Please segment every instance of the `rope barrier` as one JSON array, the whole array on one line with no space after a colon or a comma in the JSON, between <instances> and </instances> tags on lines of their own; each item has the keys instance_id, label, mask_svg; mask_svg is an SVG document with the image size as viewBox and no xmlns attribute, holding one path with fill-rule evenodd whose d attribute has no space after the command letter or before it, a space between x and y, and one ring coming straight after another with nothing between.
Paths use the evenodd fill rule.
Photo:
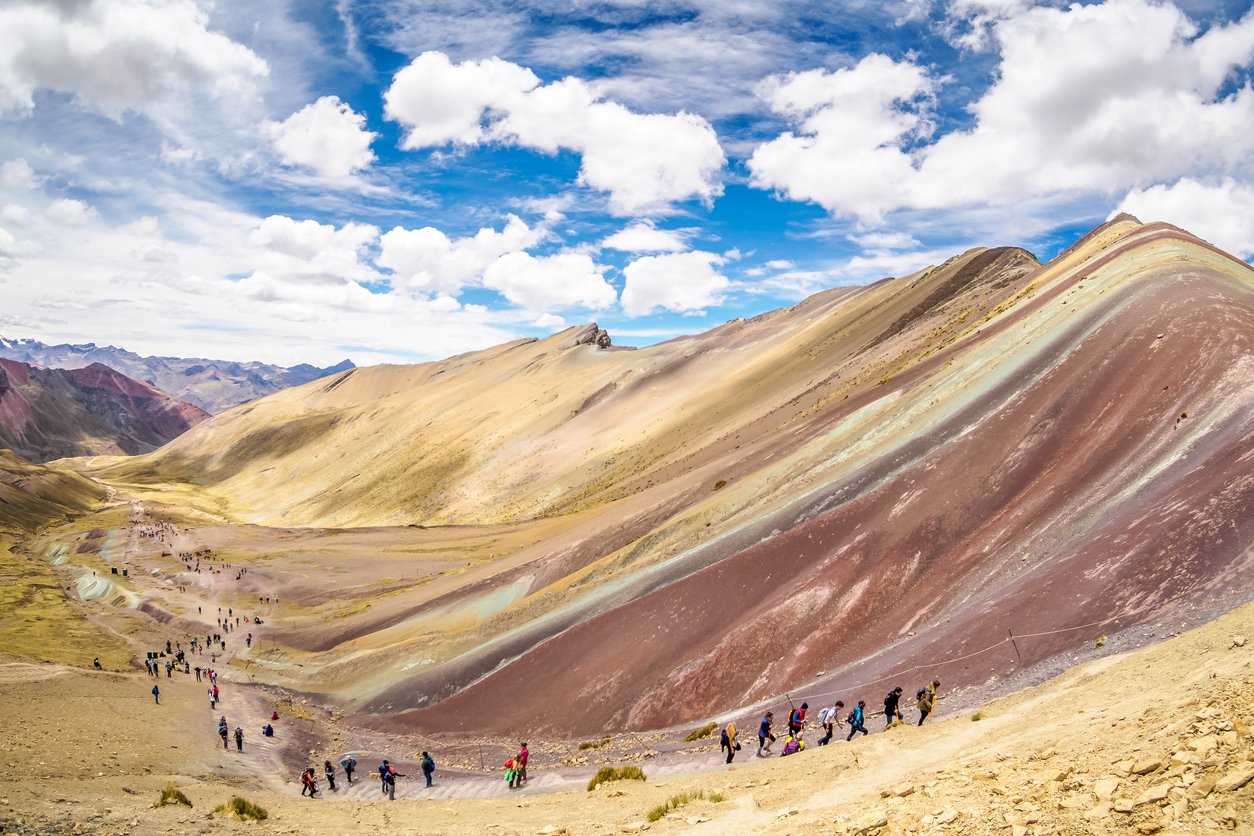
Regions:
<instances>
[{"instance_id":1,"label":"rope barrier","mask_svg":"<svg viewBox=\"0 0 1254 836\"><path fill-rule=\"evenodd\" d=\"M916 665L901 669L885 676L848 686L839 690L820 692L804 697L805 701L822 697L836 696L840 694L865 688L927 668L934 668L963 661L978 656L1012 641L1012 637L1008 637L986 647L968 654L928 663L926 666ZM1123 618L1122 614L1105 619L1083 624L1034 633L1014 634L1013 639L1020 639L1040 637L1105 625ZM784 700L776 699L770 702L758 702L759 708L770 709L784 706ZM917 707L917 702L905 704L906 708ZM754 715L757 711L749 711L745 716ZM790 693L786 697L791 705Z\"/></svg>"}]
</instances>

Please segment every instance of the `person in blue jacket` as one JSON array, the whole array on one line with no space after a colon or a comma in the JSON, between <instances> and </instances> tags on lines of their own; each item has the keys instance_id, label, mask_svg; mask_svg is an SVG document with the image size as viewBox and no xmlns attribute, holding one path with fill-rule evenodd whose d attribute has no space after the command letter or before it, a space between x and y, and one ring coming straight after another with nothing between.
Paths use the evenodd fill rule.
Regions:
<instances>
[{"instance_id":1,"label":"person in blue jacket","mask_svg":"<svg viewBox=\"0 0 1254 836\"><path fill-rule=\"evenodd\" d=\"M858 704L851 710L847 718L850 726L850 730L847 738L847 742L851 740L856 732L860 731L865 735L869 734L864 724L865 716L865 700L859 700Z\"/></svg>"}]
</instances>

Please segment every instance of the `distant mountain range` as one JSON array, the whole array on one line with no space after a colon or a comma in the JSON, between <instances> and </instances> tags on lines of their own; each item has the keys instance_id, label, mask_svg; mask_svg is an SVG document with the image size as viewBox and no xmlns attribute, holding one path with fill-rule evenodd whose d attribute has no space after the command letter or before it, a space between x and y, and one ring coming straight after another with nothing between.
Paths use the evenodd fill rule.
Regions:
<instances>
[{"instance_id":1,"label":"distant mountain range","mask_svg":"<svg viewBox=\"0 0 1254 836\"><path fill-rule=\"evenodd\" d=\"M30 461L43 462L67 456L144 453L159 447L209 417L209 413L196 406L174 398L145 383L130 378L98 362L77 370L48 369L12 360L0 359L0 447L8 447Z\"/></svg>"},{"instance_id":2,"label":"distant mountain range","mask_svg":"<svg viewBox=\"0 0 1254 836\"><path fill-rule=\"evenodd\" d=\"M54 369L77 369L100 363L133 379L147 382L164 392L214 414L274 392L354 368L354 364L347 359L332 367L321 368L306 364L284 367L258 362L234 362L199 358L147 357L113 346L100 347L92 343L49 345L33 339L7 339L0 336L0 357Z\"/></svg>"}]
</instances>

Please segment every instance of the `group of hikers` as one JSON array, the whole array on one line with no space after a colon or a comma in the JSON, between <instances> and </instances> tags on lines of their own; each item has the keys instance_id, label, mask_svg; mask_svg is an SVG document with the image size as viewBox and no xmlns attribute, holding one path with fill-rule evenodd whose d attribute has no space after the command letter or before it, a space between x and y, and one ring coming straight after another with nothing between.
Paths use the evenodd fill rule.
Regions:
<instances>
[{"instance_id":1,"label":"group of hikers","mask_svg":"<svg viewBox=\"0 0 1254 836\"><path fill-rule=\"evenodd\" d=\"M841 719L841 711L846 706L842 700L836 700L833 704L820 710L817 720L825 733L817 745L826 745L832 740L836 728L843 730L848 725L847 743L860 731L863 735L870 734L865 726L867 709L865 700L861 700ZM787 736L780 757L795 754L805 749L806 744L802 736L807 720L808 702L792 709L787 722ZM921 726L933 711L937 698L936 694L941 684L938 679L934 679L916 692L916 706L920 712L917 725ZM759 722L757 757L765 757L771 755L771 745L778 740L774 732L774 712L768 710ZM905 723L901 707L903 688L898 686L889 691L883 700L886 729L897 723ZM720 736L720 753L725 753L726 763L730 764L741 747L737 739L738 732L735 723L731 722L724 727Z\"/></svg>"},{"instance_id":2,"label":"group of hikers","mask_svg":"<svg viewBox=\"0 0 1254 836\"><path fill-rule=\"evenodd\" d=\"M395 800L396 786L397 779L404 777L388 759L384 759L375 773L379 779L382 794L390 800ZM301 795L315 798L319 792L315 767L309 766L304 769L300 778L302 786ZM426 781L426 787L433 786L432 778L436 768L434 760L427 751L423 751L420 766ZM348 785L352 787L357 761L352 755L346 754L339 762L344 771ZM337 791L335 767L330 760L324 760L323 772L331 791Z\"/></svg>"}]
</instances>

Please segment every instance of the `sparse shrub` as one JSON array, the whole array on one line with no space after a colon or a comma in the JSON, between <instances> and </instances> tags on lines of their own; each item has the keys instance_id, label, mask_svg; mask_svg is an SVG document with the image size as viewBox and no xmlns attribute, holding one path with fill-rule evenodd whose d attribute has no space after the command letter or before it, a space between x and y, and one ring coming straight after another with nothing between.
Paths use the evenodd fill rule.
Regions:
<instances>
[{"instance_id":1,"label":"sparse shrub","mask_svg":"<svg viewBox=\"0 0 1254 836\"><path fill-rule=\"evenodd\" d=\"M585 741L580 743L578 747L581 750L587 750L600 748L608 745L611 740L611 737L605 737L598 741Z\"/></svg>"},{"instance_id":2,"label":"sparse shrub","mask_svg":"<svg viewBox=\"0 0 1254 836\"><path fill-rule=\"evenodd\" d=\"M250 801L239 796L234 796L227 802L215 808L213 813L232 817L242 821L262 821L268 819L268 813L265 809Z\"/></svg>"},{"instance_id":3,"label":"sparse shrub","mask_svg":"<svg viewBox=\"0 0 1254 836\"><path fill-rule=\"evenodd\" d=\"M638 766L611 767L607 766L600 768L587 785L587 791L592 792L597 785L620 780L636 780L643 781L647 780L645 773Z\"/></svg>"},{"instance_id":4,"label":"sparse shrub","mask_svg":"<svg viewBox=\"0 0 1254 836\"><path fill-rule=\"evenodd\" d=\"M1106 635L1100 635L1095 641L1095 648L1100 649L1107 643L1108 639Z\"/></svg>"},{"instance_id":5,"label":"sparse shrub","mask_svg":"<svg viewBox=\"0 0 1254 836\"><path fill-rule=\"evenodd\" d=\"M721 803L725 800L725 796L721 793L717 792L713 792L706 798L713 803Z\"/></svg>"},{"instance_id":6,"label":"sparse shrub","mask_svg":"<svg viewBox=\"0 0 1254 836\"><path fill-rule=\"evenodd\" d=\"M726 480L720 479L714 483L713 490L716 491L720 490L727 485Z\"/></svg>"},{"instance_id":7,"label":"sparse shrub","mask_svg":"<svg viewBox=\"0 0 1254 836\"><path fill-rule=\"evenodd\" d=\"M983 719L985 715L981 712L977 711L971 717L972 722L977 722Z\"/></svg>"},{"instance_id":8,"label":"sparse shrub","mask_svg":"<svg viewBox=\"0 0 1254 836\"><path fill-rule=\"evenodd\" d=\"M710 722L704 726L691 732L684 738L684 742L691 742L710 737L718 725L714 722Z\"/></svg>"},{"instance_id":9,"label":"sparse shrub","mask_svg":"<svg viewBox=\"0 0 1254 836\"><path fill-rule=\"evenodd\" d=\"M181 804L192 808L192 804L188 797L171 782L164 787L159 798L153 805L153 807L161 807L174 804Z\"/></svg>"},{"instance_id":10,"label":"sparse shrub","mask_svg":"<svg viewBox=\"0 0 1254 836\"><path fill-rule=\"evenodd\" d=\"M646 819L650 822L655 822L663 818L669 813L682 807L693 801L706 799L703 789L695 792L684 792L674 795L664 803L652 808L646 815ZM709 800L719 802L723 801L723 796L718 793L710 795Z\"/></svg>"}]
</instances>

